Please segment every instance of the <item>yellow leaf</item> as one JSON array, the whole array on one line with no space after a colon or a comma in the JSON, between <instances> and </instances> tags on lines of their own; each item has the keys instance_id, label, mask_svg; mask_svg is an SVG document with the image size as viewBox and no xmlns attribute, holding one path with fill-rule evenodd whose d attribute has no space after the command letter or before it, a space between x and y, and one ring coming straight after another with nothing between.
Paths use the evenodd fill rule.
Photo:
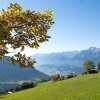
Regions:
<instances>
[{"instance_id":1,"label":"yellow leaf","mask_svg":"<svg viewBox=\"0 0 100 100\"><path fill-rule=\"evenodd\" d=\"M4 48L3 47L3 45L0 45L0 49Z\"/></svg>"}]
</instances>

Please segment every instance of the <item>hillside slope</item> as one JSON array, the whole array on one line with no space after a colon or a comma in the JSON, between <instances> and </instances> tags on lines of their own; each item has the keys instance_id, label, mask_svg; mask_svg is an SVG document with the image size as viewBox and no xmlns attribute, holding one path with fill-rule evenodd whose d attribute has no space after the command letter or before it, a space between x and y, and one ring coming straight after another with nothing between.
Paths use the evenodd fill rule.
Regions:
<instances>
[{"instance_id":1,"label":"hillside slope","mask_svg":"<svg viewBox=\"0 0 100 100\"><path fill-rule=\"evenodd\" d=\"M2 60L0 60L0 82L8 82L12 81L10 82L15 81L30 80L43 79L48 80L49 78L49 76L45 74L44 73L39 71L34 68L33 70L32 68L26 69L22 68L18 65L15 65L8 63L9 57L6 57Z\"/></svg>"},{"instance_id":2,"label":"hillside slope","mask_svg":"<svg viewBox=\"0 0 100 100\"><path fill-rule=\"evenodd\" d=\"M78 77L67 80L62 81L58 82L53 82L45 83L40 85L35 88L23 91L6 96L0 98L0 100L100 100L100 74L96 74L94 75L90 75L78 76Z\"/></svg>"}]
</instances>

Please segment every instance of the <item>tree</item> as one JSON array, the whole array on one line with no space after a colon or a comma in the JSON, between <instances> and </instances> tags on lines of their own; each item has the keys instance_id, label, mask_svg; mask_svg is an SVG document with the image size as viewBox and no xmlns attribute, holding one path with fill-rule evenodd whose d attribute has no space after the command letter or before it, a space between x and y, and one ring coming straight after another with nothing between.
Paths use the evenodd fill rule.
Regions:
<instances>
[{"instance_id":1,"label":"tree","mask_svg":"<svg viewBox=\"0 0 100 100\"><path fill-rule=\"evenodd\" d=\"M24 56L21 52L25 50L23 49L26 47L33 48L37 48L41 45L40 44L46 41L51 37L47 35L48 28L49 29L50 29L54 22L53 21L53 16L52 11L49 10L45 12L37 12L28 10L24 10L19 4L13 4L11 3L9 7L5 10L3 9L0 13L0 58L3 58L6 54L10 53L8 47L12 48L13 50L20 49L20 53L19 51L18 53L13 55L11 58L11 62L15 64L16 63L17 63L24 67L29 67L35 63L36 61L31 60L30 57L26 57L25 53Z\"/></svg>"},{"instance_id":2,"label":"tree","mask_svg":"<svg viewBox=\"0 0 100 100\"><path fill-rule=\"evenodd\" d=\"M52 81L57 81L61 79L61 78L60 74L54 74L56 75L52 75L51 78Z\"/></svg>"},{"instance_id":3,"label":"tree","mask_svg":"<svg viewBox=\"0 0 100 100\"><path fill-rule=\"evenodd\" d=\"M100 62L98 62L97 67L97 68L100 72Z\"/></svg>"},{"instance_id":4,"label":"tree","mask_svg":"<svg viewBox=\"0 0 100 100\"><path fill-rule=\"evenodd\" d=\"M94 62L90 60L86 60L84 63L84 68L86 73L90 73L91 69L94 69L95 67L95 66Z\"/></svg>"}]
</instances>

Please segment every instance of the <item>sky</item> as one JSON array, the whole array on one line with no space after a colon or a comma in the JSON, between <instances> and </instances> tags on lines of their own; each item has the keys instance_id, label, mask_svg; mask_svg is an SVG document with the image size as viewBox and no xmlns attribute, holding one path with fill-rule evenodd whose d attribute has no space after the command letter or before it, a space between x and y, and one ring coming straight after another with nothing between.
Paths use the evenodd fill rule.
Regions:
<instances>
[{"instance_id":1,"label":"sky","mask_svg":"<svg viewBox=\"0 0 100 100\"><path fill-rule=\"evenodd\" d=\"M0 0L0 11L2 8L6 8L8 6L10 2L14 3L18 3L23 7L26 9L29 9L37 11L45 11L48 9L52 9L54 13L54 21L55 23L48 32L48 33L51 37L52 38L48 42L41 44L40 48L38 50L26 49L27 54L42 53L58 52L69 51L86 49L90 47L96 47L100 48L100 0Z\"/></svg>"}]
</instances>

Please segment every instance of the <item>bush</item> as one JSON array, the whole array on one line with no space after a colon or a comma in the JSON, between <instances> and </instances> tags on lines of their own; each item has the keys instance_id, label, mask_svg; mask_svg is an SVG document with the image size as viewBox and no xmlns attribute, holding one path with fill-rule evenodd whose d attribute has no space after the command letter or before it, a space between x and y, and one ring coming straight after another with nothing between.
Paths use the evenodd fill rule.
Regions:
<instances>
[{"instance_id":1,"label":"bush","mask_svg":"<svg viewBox=\"0 0 100 100\"><path fill-rule=\"evenodd\" d=\"M72 78L77 76L78 75L72 73L68 75L67 74L67 79Z\"/></svg>"},{"instance_id":2,"label":"bush","mask_svg":"<svg viewBox=\"0 0 100 100\"><path fill-rule=\"evenodd\" d=\"M93 74L94 72L94 74L99 72L99 71L95 69L92 69L88 72L91 74Z\"/></svg>"},{"instance_id":3,"label":"bush","mask_svg":"<svg viewBox=\"0 0 100 100\"><path fill-rule=\"evenodd\" d=\"M32 82L24 82L22 85L22 89L32 88L36 85Z\"/></svg>"},{"instance_id":4,"label":"bush","mask_svg":"<svg viewBox=\"0 0 100 100\"><path fill-rule=\"evenodd\" d=\"M38 84L31 82L23 82L22 84L17 86L14 90L15 91L19 91L25 89L32 88L36 86Z\"/></svg>"},{"instance_id":5,"label":"bush","mask_svg":"<svg viewBox=\"0 0 100 100\"><path fill-rule=\"evenodd\" d=\"M56 75L52 75L51 78L52 81L57 81L61 80L60 74L54 74Z\"/></svg>"},{"instance_id":6,"label":"bush","mask_svg":"<svg viewBox=\"0 0 100 100\"><path fill-rule=\"evenodd\" d=\"M63 80L71 78L78 76L77 75L73 73L71 73L67 75L61 77L61 80Z\"/></svg>"},{"instance_id":7,"label":"bush","mask_svg":"<svg viewBox=\"0 0 100 100\"><path fill-rule=\"evenodd\" d=\"M82 75L88 74L87 73L87 72L83 72Z\"/></svg>"}]
</instances>

